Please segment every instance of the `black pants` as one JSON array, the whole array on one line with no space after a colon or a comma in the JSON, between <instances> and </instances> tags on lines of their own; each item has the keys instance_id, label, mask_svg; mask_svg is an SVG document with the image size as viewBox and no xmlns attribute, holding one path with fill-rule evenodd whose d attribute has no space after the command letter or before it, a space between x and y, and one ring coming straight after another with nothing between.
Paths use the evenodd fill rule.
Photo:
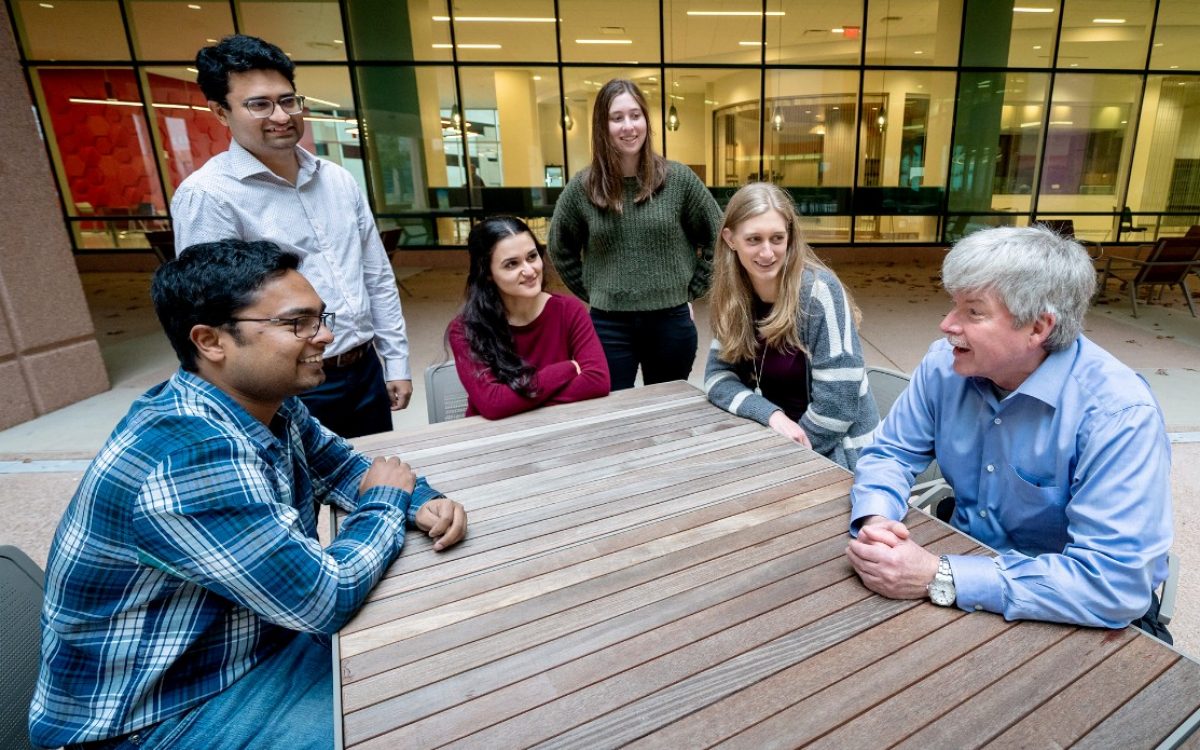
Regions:
<instances>
[{"instance_id":1,"label":"black pants","mask_svg":"<svg viewBox=\"0 0 1200 750\"><path fill-rule=\"evenodd\" d=\"M350 438L393 430L389 397L380 360L373 347L369 347L365 355L352 364L344 367L325 366L325 383L299 396L310 411L325 427L345 438Z\"/></svg>"},{"instance_id":2,"label":"black pants","mask_svg":"<svg viewBox=\"0 0 1200 750\"><path fill-rule=\"evenodd\" d=\"M591 308L591 318L605 353L610 373L611 387L614 391L633 387L639 365L642 369L643 383L647 385L675 380L685 380L689 377L697 348L697 331L687 304L660 310L632 312L611 312Z\"/></svg>"},{"instance_id":3,"label":"black pants","mask_svg":"<svg viewBox=\"0 0 1200 750\"><path fill-rule=\"evenodd\" d=\"M1152 600L1148 610L1141 617L1130 624L1169 644L1173 644L1173 639L1166 626L1159 621L1160 600L1155 592L1152 592ZM941 500L935 510L936 517L945 522L950 523L955 510L954 497Z\"/></svg>"}]
</instances>

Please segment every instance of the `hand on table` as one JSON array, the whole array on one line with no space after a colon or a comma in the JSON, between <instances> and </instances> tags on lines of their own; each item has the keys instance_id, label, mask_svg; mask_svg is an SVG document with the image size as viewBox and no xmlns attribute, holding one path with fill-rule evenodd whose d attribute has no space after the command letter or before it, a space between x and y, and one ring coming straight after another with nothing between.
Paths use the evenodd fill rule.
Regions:
<instances>
[{"instance_id":1,"label":"hand on table","mask_svg":"<svg viewBox=\"0 0 1200 750\"><path fill-rule=\"evenodd\" d=\"M467 528L467 513L461 504L444 497L430 500L419 509L416 516L416 525L435 541L433 550L441 551L457 543L465 536Z\"/></svg>"},{"instance_id":2,"label":"hand on table","mask_svg":"<svg viewBox=\"0 0 1200 750\"><path fill-rule=\"evenodd\" d=\"M375 458L360 483L359 495L376 486L386 486L398 488L410 493L415 489L416 476L409 465L395 456Z\"/></svg>"},{"instance_id":3,"label":"hand on table","mask_svg":"<svg viewBox=\"0 0 1200 750\"><path fill-rule=\"evenodd\" d=\"M918 599L927 597L927 587L937 571L939 558L911 540L909 532L903 523L872 515L859 530L858 537L849 543L846 554L863 583L870 590L892 599Z\"/></svg>"},{"instance_id":4,"label":"hand on table","mask_svg":"<svg viewBox=\"0 0 1200 750\"><path fill-rule=\"evenodd\" d=\"M773 413L769 419L769 426L774 430L785 437L809 449L812 449L811 443L805 432L801 426L786 416L782 410L778 410Z\"/></svg>"},{"instance_id":5,"label":"hand on table","mask_svg":"<svg viewBox=\"0 0 1200 750\"><path fill-rule=\"evenodd\" d=\"M391 381L386 381L386 386L391 403L391 410L396 411L405 409L409 404L413 391L412 380L393 380Z\"/></svg>"}]
</instances>

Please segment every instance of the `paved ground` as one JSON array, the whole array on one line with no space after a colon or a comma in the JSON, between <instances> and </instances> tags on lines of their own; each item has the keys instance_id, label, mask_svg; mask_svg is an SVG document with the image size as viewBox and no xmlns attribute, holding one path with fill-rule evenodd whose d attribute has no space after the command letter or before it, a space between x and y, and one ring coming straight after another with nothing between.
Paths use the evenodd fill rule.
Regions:
<instances>
[{"instance_id":1,"label":"paved ground","mask_svg":"<svg viewBox=\"0 0 1200 750\"><path fill-rule=\"evenodd\" d=\"M0 433L0 544L17 544L43 566L56 522L74 491L86 465L137 394L170 375L176 363L149 305L147 274L89 273L82 276L113 387L112 391ZM1200 656L1200 543L1200 444L1200 320L1191 318L1178 292L1168 293L1161 304L1142 306L1137 320L1114 288L1091 310L1086 334L1147 377L1164 408L1169 430L1175 438L1172 479L1176 540L1173 551L1181 560L1180 600L1172 627L1179 649ZM936 285L938 267L932 263L906 262L844 265L837 270L863 310L862 334L869 364L911 371L938 333L937 325L949 302ZM403 300L411 338L415 393L411 407L394 418L397 430L427 422L421 374L426 366L448 359L441 335L461 300L465 271L398 269L406 278ZM709 340L706 305L699 304L695 313L701 328L702 351ZM699 357L690 380L699 385L704 361Z\"/></svg>"}]
</instances>

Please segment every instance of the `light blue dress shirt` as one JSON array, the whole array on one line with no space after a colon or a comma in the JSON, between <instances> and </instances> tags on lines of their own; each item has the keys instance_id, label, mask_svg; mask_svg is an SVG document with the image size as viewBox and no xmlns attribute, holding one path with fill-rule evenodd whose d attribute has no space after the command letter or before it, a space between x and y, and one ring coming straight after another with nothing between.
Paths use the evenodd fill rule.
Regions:
<instances>
[{"instance_id":1,"label":"light blue dress shirt","mask_svg":"<svg viewBox=\"0 0 1200 750\"><path fill-rule=\"evenodd\" d=\"M1153 589L1167 577L1166 557L1172 538L1170 491L1170 448L1161 411L1145 380L1082 335L1065 349L1051 354L1016 390L1001 400L988 379L959 377L953 370L953 350L945 340L934 343L881 426L877 441L861 453L852 490L851 530L856 534L862 518L878 514L898 521L905 517L911 481L935 458L957 497L952 525L998 552L997 557L950 555L959 607L1002 613L1007 620L1032 619L1113 628L1123 627L1146 612Z\"/></svg>"}]
</instances>

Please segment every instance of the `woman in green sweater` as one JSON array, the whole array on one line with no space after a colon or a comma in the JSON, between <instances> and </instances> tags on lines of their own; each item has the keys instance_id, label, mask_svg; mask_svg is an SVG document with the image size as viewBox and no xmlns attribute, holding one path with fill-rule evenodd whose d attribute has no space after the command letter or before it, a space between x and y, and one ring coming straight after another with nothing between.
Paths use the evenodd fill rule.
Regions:
<instances>
[{"instance_id":1,"label":"woman in green sweater","mask_svg":"<svg viewBox=\"0 0 1200 750\"><path fill-rule=\"evenodd\" d=\"M569 289L592 307L590 314L607 358L614 390L632 387L640 365L644 384L688 378L696 354L697 335L690 304L709 289L713 250L721 219L720 208L699 178L686 166L657 156L650 143L652 134L645 97L633 81L614 79L605 84L597 94L592 120L592 164L572 178L557 202L551 224L549 250L554 266Z\"/></svg>"}]
</instances>

